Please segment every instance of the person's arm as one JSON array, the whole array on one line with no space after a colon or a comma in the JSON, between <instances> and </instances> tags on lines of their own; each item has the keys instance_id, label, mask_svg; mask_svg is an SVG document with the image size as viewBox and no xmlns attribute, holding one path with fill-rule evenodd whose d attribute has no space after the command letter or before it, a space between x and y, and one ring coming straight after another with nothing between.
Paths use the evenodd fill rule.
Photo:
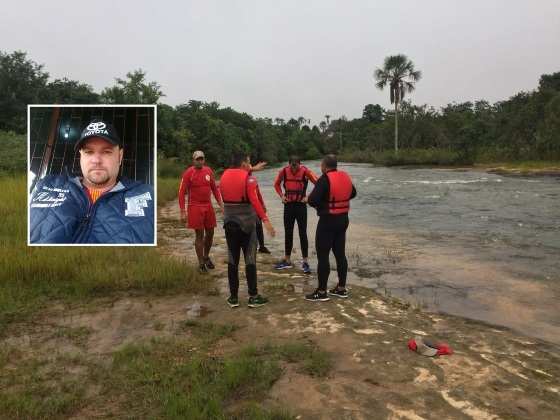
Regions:
<instances>
[{"instance_id":1,"label":"person's arm","mask_svg":"<svg viewBox=\"0 0 560 420\"><path fill-rule=\"evenodd\" d=\"M307 169L305 173L306 178L315 185L318 179L314 172L309 169Z\"/></svg>"},{"instance_id":2,"label":"person's arm","mask_svg":"<svg viewBox=\"0 0 560 420\"><path fill-rule=\"evenodd\" d=\"M265 213L267 213L267 209L261 194L260 189L257 185L257 194L260 202L263 208Z\"/></svg>"},{"instance_id":3,"label":"person's arm","mask_svg":"<svg viewBox=\"0 0 560 420\"><path fill-rule=\"evenodd\" d=\"M317 208L323 203L328 200L329 188L328 177L324 175L318 179L313 190L309 195L307 199L308 204L312 207Z\"/></svg>"},{"instance_id":4,"label":"person's arm","mask_svg":"<svg viewBox=\"0 0 560 420\"><path fill-rule=\"evenodd\" d=\"M256 171L260 171L264 169L267 164L268 163L264 161L260 161L255 165L250 167L250 173Z\"/></svg>"},{"instance_id":5,"label":"person's arm","mask_svg":"<svg viewBox=\"0 0 560 420\"><path fill-rule=\"evenodd\" d=\"M312 171L307 168L306 167L305 173L304 173L306 178L314 184L316 184L318 178L317 177ZM307 203L308 199L308 196L304 196L302 200L303 203Z\"/></svg>"},{"instance_id":6,"label":"person's arm","mask_svg":"<svg viewBox=\"0 0 560 420\"><path fill-rule=\"evenodd\" d=\"M186 219L185 202L185 196L188 192L190 187L190 176L191 172L189 167L189 169L185 170L182 175L178 193L178 197L180 210L180 214L181 220Z\"/></svg>"},{"instance_id":7,"label":"person's arm","mask_svg":"<svg viewBox=\"0 0 560 420\"><path fill-rule=\"evenodd\" d=\"M355 187L353 183L352 186L352 192L350 198L351 199L355 198L357 194L356 188Z\"/></svg>"},{"instance_id":8,"label":"person's arm","mask_svg":"<svg viewBox=\"0 0 560 420\"><path fill-rule=\"evenodd\" d=\"M275 236L275 231L269 220L267 215L263 207L264 202L261 203L262 195L259 201L259 191L257 182L255 178L251 176L247 179L247 195L249 200L256 212L258 217L262 220L264 226L267 231L271 236Z\"/></svg>"},{"instance_id":9,"label":"person's arm","mask_svg":"<svg viewBox=\"0 0 560 420\"><path fill-rule=\"evenodd\" d=\"M284 178L284 171L283 169L278 172L278 173L275 179L274 184L274 188L279 197L281 198L284 203L285 201L285 196L283 192L282 193L281 183Z\"/></svg>"},{"instance_id":10,"label":"person's arm","mask_svg":"<svg viewBox=\"0 0 560 420\"><path fill-rule=\"evenodd\" d=\"M215 180L214 175L212 170L210 170L210 186L215 199L220 207L223 211L223 203L220 191L217 187Z\"/></svg>"}]
</instances>

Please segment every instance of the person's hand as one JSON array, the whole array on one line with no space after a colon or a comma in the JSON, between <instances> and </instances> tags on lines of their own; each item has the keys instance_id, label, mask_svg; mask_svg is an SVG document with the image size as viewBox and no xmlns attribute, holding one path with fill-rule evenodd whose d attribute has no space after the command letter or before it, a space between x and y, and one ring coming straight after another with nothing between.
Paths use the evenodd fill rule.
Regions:
<instances>
[{"instance_id":1,"label":"person's hand","mask_svg":"<svg viewBox=\"0 0 560 420\"><path fill-rule=\"evenodd\" d=\"M264 168L267 164L268 163L264 161L260 161L262 162L259 162L255 165L251 167L252 171L259 171L264 169Z\"/></svg>"},{"instance_id":2,"label":"person's hand","mask_svg":"<svg viewBox=\"0 0 560 420\"><path fill-rule=\"evenodd\" d=\"M304 196L301 201L303 203L307 203L308 201L308 197L306 196Z\"/></svg>"},{"instance_id":3,"label":"person's hand","mask_svg":"<svg viewBox=\"0 0 560 420\"><path fill-rule=\"evenodd\" d=\"M275 235L275 230L269 220L265 221L263 221L263 224L268 234L272 237L276 236Z\"/></svg>"},{"instance_id":4,"label":"person's hand","mask_svg":"<svg viewBox=\"0 0 560 420\"><path fill-rule=\"evenodd\" d=\"M186 223L187 219L187 215L186 210L182 209L180 212L180 219L182 223Z\"/></svg>"},{"instance_id":5,"label":"person's hand","mask_svg":"<svg viewBox=\"0 0 560 420\"><path fill-rule=\"evenodd\" d=\"M287 198L284 194L282 197L282 201L284 204L288 202Z\"/></svg>"},{"instance_id":6,"label":"person's hand","mask_svg":"<svg viewBox=\"0 0 560 420\"><path fill-rule=\"evenodd\" d=\"M219 203L219 208L222 213L224 213L224 206L222 202Z\"/></svg>"}]
</instances>

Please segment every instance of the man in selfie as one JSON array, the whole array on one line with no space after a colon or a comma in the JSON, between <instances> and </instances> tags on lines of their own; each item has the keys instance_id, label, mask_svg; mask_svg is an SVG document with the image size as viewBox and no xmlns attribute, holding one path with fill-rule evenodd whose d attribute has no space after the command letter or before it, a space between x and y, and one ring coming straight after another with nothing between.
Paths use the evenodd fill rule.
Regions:
<instances>
[{"instance_id":1,"label":"man in selfie","mask_svg":"<svg viewBox=\"0 0 560 420\"><path fill-rule=\"evenodd\" d=\"M152 186L118 176L124 152L120 138L112 125L105 121L93 120L85 127L73 150L79 153L82 177L71 177L67 175L52 175L39 180L32 193L30 204L30 244L154 244L154 195Z\"/></svg>"}]
</instances>

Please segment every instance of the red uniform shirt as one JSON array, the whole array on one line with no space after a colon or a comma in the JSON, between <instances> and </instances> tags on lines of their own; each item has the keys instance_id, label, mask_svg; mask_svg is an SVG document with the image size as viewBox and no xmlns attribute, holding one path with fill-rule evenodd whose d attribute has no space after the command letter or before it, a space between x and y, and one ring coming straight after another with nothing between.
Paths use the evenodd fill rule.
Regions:
<instances>
[{"instance_id":1,"label":"red uniform shirt","mask_svg":"<svg viewBox=\"0 0 560 420\"><path fill-rule=\"evenodd\" d=\"M221 203L221 195L217 188L212 170L207 166L198 169L191 165L182 175L182 176L178 194L179 198L179 205L181 210L185 210L185 193L188 193L188 205L209 205L211 202L211 192L213 193L215 198L218 203Z\"/></svg>"}]
</instances>

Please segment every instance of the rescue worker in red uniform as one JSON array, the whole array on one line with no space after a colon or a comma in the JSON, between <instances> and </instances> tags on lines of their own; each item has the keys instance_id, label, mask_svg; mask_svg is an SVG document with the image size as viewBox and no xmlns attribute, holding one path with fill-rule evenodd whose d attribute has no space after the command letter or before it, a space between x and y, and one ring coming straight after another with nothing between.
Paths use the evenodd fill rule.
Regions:
<instances>
[{"instance_id":1,"label":"rescue worker in red uniform","mask_svg":"<svg viewBox=\"0 0 560 420\"><path fill-rule=\"evenodd\" d=\"M239 263L241 250L243 251L245 263L245 271L247 280L249 297L248 306L253 308L261 306L267 303L268 299L258 294L257 285L256 250L257 239L255 226L257 217L261 220L269 235L274 236L275 232L265 212L256 179L249 172L251 168L249 157L245 154L239 153L232 156L232 167L224 171L220 180L220 189L224 204L224 227L228 251L228 277L230 292L230 296L227 300L228 305L233 308L239 306L238 292L239 286Z\"/></svg>"},{"instance_id":2,"label":"rescue worker in red uniform","mask_svg":"<svg viewBox=\"0 0 560 420\"><path fill-rule=\"evenodd\" d=\"M337 160L335 155L327 155L322 161L321 166L322 176L318 179L314 189L308 197L308 204L316 209L319 219L316 231L315 243L318 262L317 272L318 276L318 288L312 293L305 296L305 300L316 301L329 301L329 295L347 299L346 281L348 265L345 250L346 231L349 224L348 214L350 209L350 200L356 196L356 190L349 175L345 172L337 169ZM338 285L327 292L327 285L330 272L329 256L331 249L335 257L338 275Z\"/></svg>"},{"instance_id":3,"label":"rescue worker in red uniform","mask_svg":"<svg viewBox=\"0 0 560 420\"><path fill-rule=\"evenodd\" d=\"M295 221L297 222L303 261L302 264L302 269L305 274L310 274L311 272L308 262L307 214L307 208L306 204L307 199L306 192L308 181L311 181L314 185L317 181L317 177L313 172L301 164L300 158L292 156L289 161L289 165L280 170L274 182L274 188L284 204L285 253L284 259L275 265L276 270L292 268L291 257L293 246L293 233Z\"/></svg>"},{"instance_id":4,"label":"rescue worker in red uniform","mask_svg":"<svg viewBox=\"0 0 560 420\"><path fill-rule=\"evenodd\" d=\"M187 227L195 230L195 249L199 264L199 271L202 273L208 273L208 269L216 268L210 258L209 254L213 241L214 229L216 226L216 218L214 210L211 203L211 193L213 193L215 199L223 212L223 206L220 193L216 185L212 169L205 165L205 157L203 151L195 151L193 154L193 165L184 171L182 175L178 195L182 222L187 221ZM185 195L187 195L188 208L185 211Z\"/></svg>"}]
</instances>

